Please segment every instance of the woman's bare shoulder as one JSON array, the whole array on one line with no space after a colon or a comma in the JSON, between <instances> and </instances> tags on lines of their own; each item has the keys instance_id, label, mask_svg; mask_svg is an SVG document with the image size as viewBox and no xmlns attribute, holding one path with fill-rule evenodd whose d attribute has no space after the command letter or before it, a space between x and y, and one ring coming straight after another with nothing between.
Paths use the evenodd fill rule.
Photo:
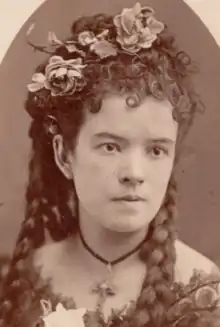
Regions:
<instances>
[{"instance_id":1,"label":"woman's bare shoulder","mask_svg":"<svg viewBox=\"0 0 220 327\"><path fill-rule=\"evenodd\" d=\"M32 263L35 269L39 270L39 267L41 272L41 277L46 278L48 278L54 275L55 271L55 268L57 272L61 267L68 266L69 264L70 258L72 257L70 252L74 249L72 249L73 245L69 241L68 239L63 241L57 242L48 242L40 248L36 250L35 251L32 257Z\"/></svg>"},{"instance_id":2,"label":"woman's bare shoulder","mask_svg":"<svg viewBox=\"0 0 220 327\"><path fill-rule=\"evenodd\" d=\"M187 283L192 275L194 269L201 270L208 274L211 273L220 273L220 271L216 264L208 258L183 242L179 240L177 240L175 244L176 250L176 267L175 271L176 275L176 281Z\"/></svg>"}]
</instances>

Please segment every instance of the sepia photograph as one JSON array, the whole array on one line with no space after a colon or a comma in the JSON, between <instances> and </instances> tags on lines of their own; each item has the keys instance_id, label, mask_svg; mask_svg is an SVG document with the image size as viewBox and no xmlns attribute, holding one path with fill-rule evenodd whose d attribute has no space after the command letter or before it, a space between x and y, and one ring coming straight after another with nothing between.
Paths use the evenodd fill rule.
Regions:
<instances>
[{"instance_id":1,"label":"sepia photograph","mask_svg":"<svg viewBox=\"0 0 220 327\"><path fill-rule=\"evenodd\" d=\"M0 247L0 327L220 327L220 175L220 47L220 0L37 0L27 1L1 0L0 9L1 40L0 45Z\"/></svg>"}]
</instances>

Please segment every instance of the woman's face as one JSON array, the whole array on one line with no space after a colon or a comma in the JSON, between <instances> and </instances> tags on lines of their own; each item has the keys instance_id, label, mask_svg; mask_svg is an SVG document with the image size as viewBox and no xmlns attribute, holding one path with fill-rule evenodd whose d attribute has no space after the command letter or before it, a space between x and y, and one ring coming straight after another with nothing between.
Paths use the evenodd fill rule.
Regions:
<instances>
[{"instance_id":1,"label":"woman's face","mask_svg":"<svg viewBox=\"0 0 220 327\"><path fill-rule=\"evenodd\" d=\"M126 96L111 94L104 99L100 112L95 114L87 112L84 123L79 133L76 148L69 158L76 190L79 200L79 212L88 225L95 223L112 231L123 232L134 232L147 227L158 211L164 198L173 167L178 126L172 117L172 105L166 100L160 101L149 96L144 99L139 107L132 109L126 106Z\"/></svg>"}]
</instances>

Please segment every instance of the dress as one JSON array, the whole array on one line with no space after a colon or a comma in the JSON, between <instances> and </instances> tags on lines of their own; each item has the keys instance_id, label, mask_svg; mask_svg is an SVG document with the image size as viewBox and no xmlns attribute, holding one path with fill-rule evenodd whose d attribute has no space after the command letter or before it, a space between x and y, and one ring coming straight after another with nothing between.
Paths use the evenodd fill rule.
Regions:
<instances>
[{"instance_id":1,"label":"dress","mask_svg":"<svg viewBox=\"0 0 220 327\"><path fill-rule=\"evenodd\" d=\"M100 315L94 312L87 312L84 316L83 320L79 320L79 311L74 302L71 298L52 292L50 286L49 281L41 278L37 271L29 268L22 276L24 284L26 283L26 289L20 296L20 310L14 313L14 317L9 327L39 327L43 326L58 327L70 327L76 325L71 323L76 319L78 325L83 322L83 326L89 327L100 326L116 327L121 326L134 326L128 322L131 321L132 313L135 307L132 303L125 310L115 311L108 321L102 319ZM213 262L178 240L176 244L177 259L176 264L176 278L175 287L179 297L182 293L184 287L191 285L191 290L200 283L211 281L210 277L213 272L216 279L217 268ZM188 321L187 326L185 321L181 321L175 325L164 323L163 327L192 327L211 327L220 326L220 314L217 309L210 314L209 310L205 316L206 322L204 320L203 312L197 322ZM195 291L190 298L190 307L195 306L195 298L200 307L203 300L202 293L198 295L198 290ZM214 297L215 301L219 295L216 283L213 288L205 286L200 288L210 292ZM193 268L204 271L208 275L195 275L194 280L190 282L190 278L193 273ZM59 242L50 246L49 250L51 255L59 251ZM213 299L209 298L209 304L214 304ZM51 324L47 323L48 316ZM31 265L27 261L27 267ZM45 321L41 318L44 316ZM59 325L59 318L61 322ZM43 256L40 257L44 260Z\"/></svg>"}]
</instances>

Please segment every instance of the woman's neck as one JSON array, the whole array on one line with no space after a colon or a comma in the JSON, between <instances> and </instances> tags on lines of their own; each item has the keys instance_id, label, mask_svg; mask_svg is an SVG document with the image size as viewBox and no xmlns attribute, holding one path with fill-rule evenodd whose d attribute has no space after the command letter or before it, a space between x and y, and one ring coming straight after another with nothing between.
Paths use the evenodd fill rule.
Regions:
<instances>
[{"instance_id":1,"label":"woman's neck","mask_svg":"<svg viewBox=\"0 0 220 327\"><path fill-rule=\"evenodd\" d=\"M131 233L119 232L110 230L103 227L99 225L92 220L88 227L88 220L84 220L81 216L80 223L80 228L82 236L87 245L91 248L91 250L104 259L109 262L113 261L128 253L134 249L145 239L147 231L146 230L142 230ZM88 263L94 264L103 265L99 260L92 255L84 246L79 234L78 235L78 249L84 257ZM138 251L135 252L124 261L129 261L134 259L138 257Z\"/></svg>"}]
</instances>

